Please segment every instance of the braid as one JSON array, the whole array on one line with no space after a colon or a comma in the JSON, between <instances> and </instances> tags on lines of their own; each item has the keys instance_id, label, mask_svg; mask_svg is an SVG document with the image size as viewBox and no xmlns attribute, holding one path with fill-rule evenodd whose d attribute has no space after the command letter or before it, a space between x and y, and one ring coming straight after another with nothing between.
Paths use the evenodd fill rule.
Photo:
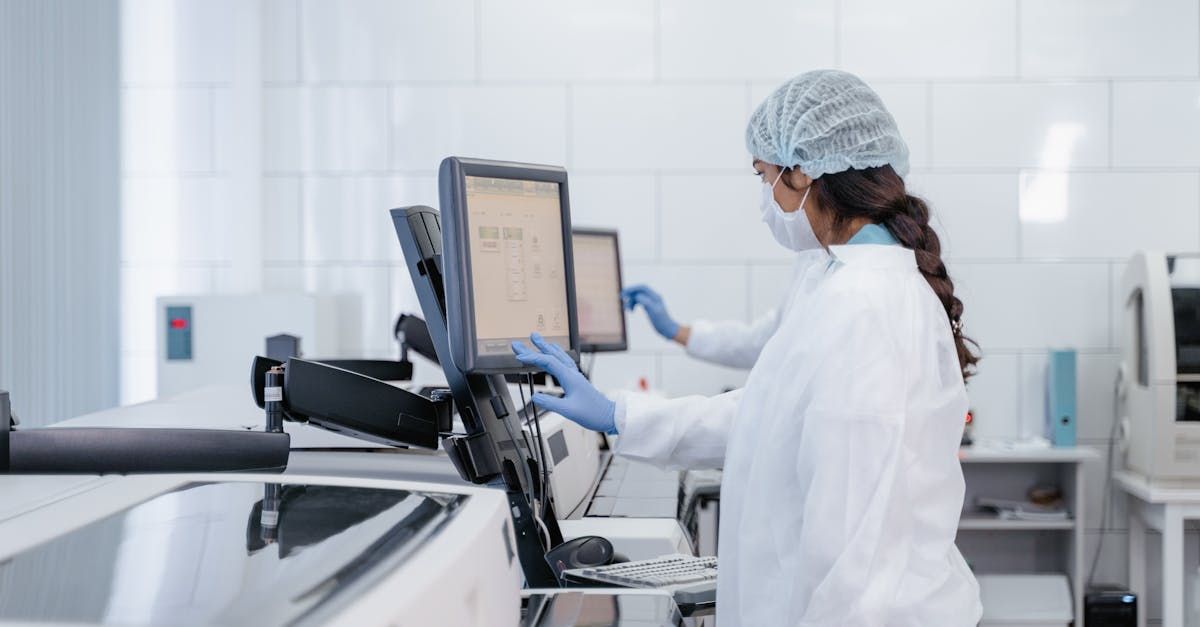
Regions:
<instances>
[{"instance_id":1,"label":"braid","mask_svg":"<svg viewBox=\"0 0 1200 627\"><path fill-rule=\"evenodd\" d=\"M896 201L897 210L881 216L881 221L904 246L913 250L919 270L943 305L950 321L959 361L965 380L974 374L974 367L979 359L970 349L967 343L975 343L963 335L962 315L964 308L962 301L954 294L954 285L941 258L940 241L936 233L929 223L929 210L925 202L917 197L906 194Z\"/></svg>"},{"instance_id":2,"label":"braid","mask_svg":"<svg viewBox=\"0 0 1200 627\"><path fill-rule=\"evenodd\" d=\"M963 335L963 303L954 293L954 287L941 256L940 240L929 223L930 211L923 199L908 194L901 179L890 166L858 170L851 170L823 176L815 180L820 206L833 213L834 227L839 228L857 218L865 218L885 226L904 247L913 250L918 268L944 307L950 323L960 366L965 380L973 375L979 358L969 345L979 346Z\"/></svg>"}]
</instances>

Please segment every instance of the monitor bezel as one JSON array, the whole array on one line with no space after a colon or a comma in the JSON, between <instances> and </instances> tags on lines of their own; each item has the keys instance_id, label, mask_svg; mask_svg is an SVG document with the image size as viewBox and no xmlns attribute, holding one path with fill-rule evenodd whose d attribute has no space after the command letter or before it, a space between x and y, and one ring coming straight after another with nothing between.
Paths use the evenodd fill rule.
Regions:
<instances>
[{"instance_id":1,"label":"monitor bezel","mask_svg":"<svg viewBox=\"0 0 1200 627\"><path fill-rule=\"evenodd\" d=\"M567 173L564 167L457 157L447 157L439 168L439 192L443 230L443 255L449 342L454 363L463 373L497 374L531 372L538 370L518 361L514 355L482 355L478 354L470 252L465 177L472 176L555 183L559 186L569 334L569 354L577 364L579 357L579 341L574 278L574 266Z\"/></svg>"},{"instance_id":2,"label":"monitor bezel","mask_svg":"<svg viewBox=\"0 0 1200 627\"><path fill-rule=\"evenodd\" d=\"M613 343L593 343L585 341L584 335L580 329L580 351L589 353L610 352L623 352L628 350L628 331L625 310L620 295L620 290L624 288L623 273L619 235L617 229L612 229L588 227L575 227L572 235L595 236L605 237L611 239L616 258L616 264L618 288L617 298L621 324L621 341Z\"/></svg>"}]
</instances>

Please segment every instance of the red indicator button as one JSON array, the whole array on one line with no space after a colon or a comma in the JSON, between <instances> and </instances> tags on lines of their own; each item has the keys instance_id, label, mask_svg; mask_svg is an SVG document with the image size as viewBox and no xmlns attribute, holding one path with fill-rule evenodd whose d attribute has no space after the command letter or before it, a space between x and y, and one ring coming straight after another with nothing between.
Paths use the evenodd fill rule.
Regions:
<instances>
[{"instance_id":1,"label":"red indicator button","mask_svg":"<svg viewBox=\"0 0 1200 627\"><path fill-rule=\"evenodd\" d=\"M180 318L174 318L170 320L170 324L171 328L176 329L183 329L187 328L188 324L187 320Z\"/></svg>"}]
</instances>

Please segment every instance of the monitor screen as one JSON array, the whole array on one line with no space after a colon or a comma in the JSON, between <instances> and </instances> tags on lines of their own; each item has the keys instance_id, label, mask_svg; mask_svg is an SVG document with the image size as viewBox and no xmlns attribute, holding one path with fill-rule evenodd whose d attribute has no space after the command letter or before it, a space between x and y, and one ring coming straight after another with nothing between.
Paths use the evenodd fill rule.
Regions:
<instances>
[{"instance_id":1,"label":"monitor screen","mask_svg":"<svg viewBox=\"0 0 1200 627\"><path fill-rule=\"evenodd\" d=\"M477 355L510 355L512 340L524 340L535 330L549 341L569 350L570 343L560 190L558 183L476 176L465 176Z\"/></svg>"},{"instance_id":2,"label":"monitor screen","mask_svg":"<svg viewBox=\"0 0 1200 627\"><path fill-rule=\"evenodd\" d=\"M488 374L528 372L533 369L517 360L510 349L513 340L526 340L535 331L577 358L578 339L571 230L566 170L558 167L451 157L444 160L438 174L441 203L444 284L448 342L454 365L463 373Z\"/></svg>"},{"instance_id":3,"label":"monitor screen","mask_svg":"<svg viewBox=\"0 0 1200 627\"><path fill-rule=\"evenodd\" d=\"M622 284L618 240L616 231L577 229L573 231L573 243L576 293L580 344L581 350L591 352L627 350L625 319L620 294Z\"/></svg>"}]
</instances>

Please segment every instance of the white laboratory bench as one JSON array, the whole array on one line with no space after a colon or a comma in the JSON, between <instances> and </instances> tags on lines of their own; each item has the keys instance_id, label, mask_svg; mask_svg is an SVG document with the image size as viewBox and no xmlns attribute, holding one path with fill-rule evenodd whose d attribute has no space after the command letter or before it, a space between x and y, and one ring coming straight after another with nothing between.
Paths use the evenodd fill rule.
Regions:
<instances>
[{"instance_id":1,"label":"white laboratory bench","mask_svg":"<svg viewBox=\"0 0 1200 627\"><path fill-rule=\"evenodd\" d=\"M1081 615L1086 574L1085 537L1087 511L1084 464L1099 457L1093 449L1081 447L1060 447L1032 448L987 445L962 447L959 454L966 483L965 512L959 523L957 543L964 556L979 574L1064 573L1070 578L1072 603L1076 616ZM1065 520L1041 521L1009 520L973 513L975 497L982 496L1018 499L1034 484L1055 484L1062 489L1071 517Z\"/></svg>"},{"instance_id":2,"label":"white laboratory bench","mask_svg":"<svg viewBox=\"0 0 1200 627\"><path fill-rule=\"evenodd\" d=\"M1184 527L1188 520L1200 520L1200 482L1155 484L1142 475L1126 470L1114 472L1114 483L1131 497L1127 511L1128 529L1129 586L1142 599L1138 615L1139 627L1145 627L1147 613L1145 609L1147 569L1145 533L1148 528L1162 533L1162 627L1184 627Z\"/></svg>"}]
</instances>

